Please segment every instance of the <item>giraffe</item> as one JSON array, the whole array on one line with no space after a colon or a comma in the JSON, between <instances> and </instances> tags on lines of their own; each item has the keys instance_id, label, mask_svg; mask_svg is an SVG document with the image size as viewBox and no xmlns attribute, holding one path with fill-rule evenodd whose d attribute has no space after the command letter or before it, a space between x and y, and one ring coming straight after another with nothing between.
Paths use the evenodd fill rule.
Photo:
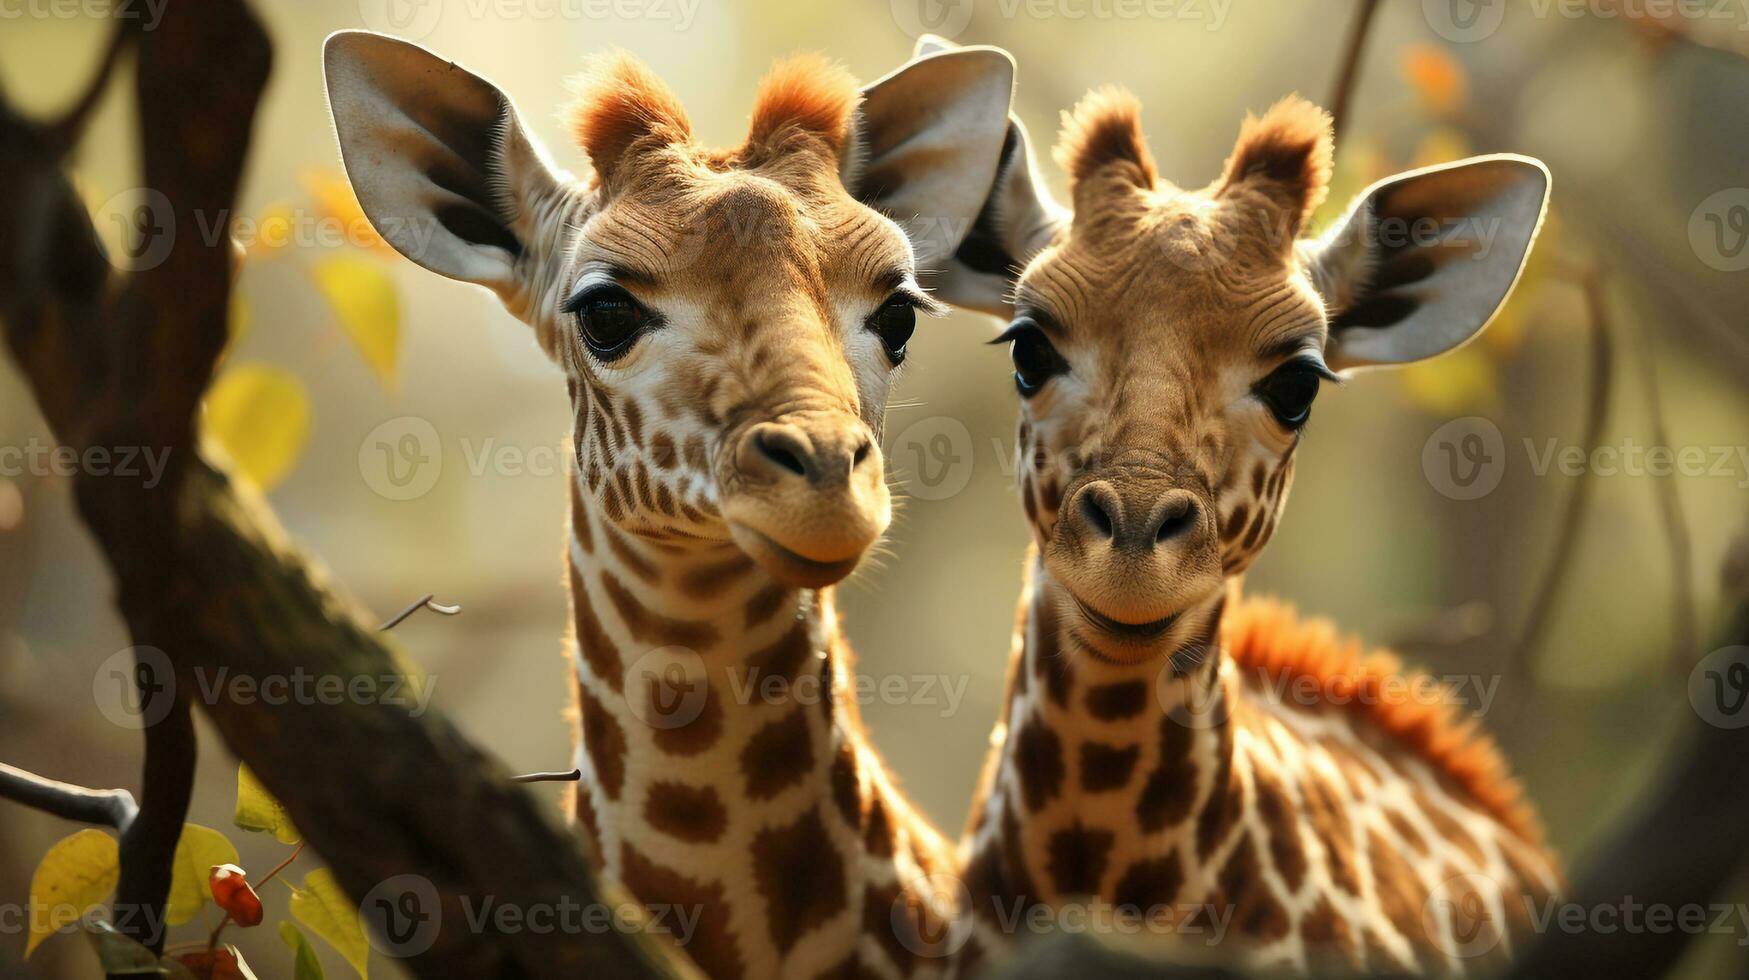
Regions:
<instances>
[{"instance_id":1,"label":"giraffe","mask_svg":"<svg viewBox=\"0 0 1749 980\"><path fill-rule=\"evenodd\" d=\"M943 281L949 301L1012 317L1004 333L1020 398L1016 476L1032 538L1002 712L976 794L960 860L981 933L1010 934L1022 909L1077 907L1174 936L1153 948L1183 953L1218 942L1220 955L1253 967L1462 974L1511 951L1560 882L1535 816L1496 748L1432 681L1279 603L1243 598L1238 583L1276 528L1313 398L1344 371L1423 359L1462 344L1484 327L1515 283L1546 208L1549 174L1537 160L1500 154L1412 172L1374 184L1322 238L1300 237L1330 178L1333 137L1328 114L1295 96L1246 121L1221 176L1203 189L1182 189L1157 175L1131 94L1110 87L1090 93L1066 118L1055 156L1068 178L1072 207L1059 206L1042 187L1023 127L1012 121L1002 170L985 209Z\"/></svg>"},{"instance_id":2,"label":"giraffe","mask_svg":"<svg viewBox=\"0 0 1749 980\"><path fill-rule=\"evenodd\" d=\"M419 47L379 35L349 31L330 38L325 55L330 100L346 170L367 215L392 245L427 270L492 289L567 377L575 454L566 560L572 619L570 668L577 766L585 773L568 806L594 867L645 904L704 973L719 978L941 975L953 961L936 953L951 904L951 845L907 802L862 730L831 586L848 575L889 523L890 505L878 442L886 399L918 314L942 310L918 285L931 233L948 252L973 219L996 172L1012 88L1012 61L996 49L968 49L920 58L860 91L845 70L808 55L777 64L760 85L745 142L728 150L701 147L675 94L627 54L600 58L584 79L570 123L594 170L586 182L555 169L497 87Z\"/></svg>"}]
</instances>

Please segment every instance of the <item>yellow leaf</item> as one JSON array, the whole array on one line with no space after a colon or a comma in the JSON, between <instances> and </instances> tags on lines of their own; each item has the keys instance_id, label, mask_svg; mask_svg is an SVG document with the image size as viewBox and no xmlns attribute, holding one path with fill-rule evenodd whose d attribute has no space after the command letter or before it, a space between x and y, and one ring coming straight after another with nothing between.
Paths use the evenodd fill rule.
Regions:
<instances>
[{"instance_id":1,"label":"yellow leaf","mask_svg":"<svg viewBox=\"0 0 1749 980\"><path fill-rule=\"evenodd\" d=\"M316 201L325 221L334 223L349 243L387 254L395 254L392 246L382 239L364 213L349 182L343 175L327 170L311 168L303 171L299 177L305 189Z\"/></svg>"},{"instance_id":2,"label":"yellow leaf","mask_svg":"<svg viewBox=\"0 0 1749 980\"><path fill-rule=\"evenodd\" d=\"M1429 44L1417 44L1406 47L1402 59L1402 71L1405 78L1430 110L1439 114L1450 114L1462 106L1467 98L1467 75L1461 64L1444 48Z\"/></svg>"},{"instance_id":3,"label":"yellow leaf","mask_svg":"<svg viewBox=\"0 0 1749 980\"><path fill-rule=\"evenodd\" d=\"M1483 412L1498 402L1497 371L1481 345L1471 344L1458 350L1404 368L1397 373L1411 401L1436 414L1454 416Z\"/></svg>"},{"instance_id":4,"label":"yellow leaf","mask_svg":"<svg viewBox=\"0 0 1749 980\"><path fill-rule=\"evenodd\" d=\"M115 838L95 829L85 829L61 840L50 848L33 874L29 894L31 917L26 952L27 958L46 938L77 920L93 907L101 904L115 888L119 878L119 847Z\"/></svg>"},{"instance_id":5,"label":"yellow leaf","mask_svg":"<svg viewBox=\"0 0 1749 980\"><path fill-rule=\"evenodd\" d=\"M205 405L204 434L219 445L232 461L234 471L265 491L273 488L284 478L300 455L308 435L311 414L308 399L300 382L288 372L264 365L245 364L224 372L208 393Z\"/></svg>"},{"instance_id":6,"label":"yellow leaf","mask_svg":"<svg viewBox=\"0 0 1749 980\"><path fill-rule=\"evenodd\" d=\"M250 256L266 257L287 247L292 241L296 217L290 203L278 202L265 209L255 222L253 236L248 244L247 251Z\"/></svg>"},{"instance_id":7,"label":"yellow leaf","mask_svg":"<svg viewBox=\"0 0 1749 980\"><path fill-rule=\"evenodd\" d=\"M239 763L237 796L234 819L235 824L244 830L269 832L283 844L297 844L301 838L284 807L265 788L245 765Z\"/></svg>"},{"instance_id":8,"label":"yellow leaf","mask_svg":"<svg viewBox=\"0 0 1749 980\"><path fill-rule=\"evenodd\" d=\"M189 922L212 896L209 882L210 870L215 865L239 863L238 851L225 836L217 830L186 822L174 853L171 885L166 914L168 924L174 926Z\"/></svg>"},{"instance_id":9,"label":"yellow leaf","mask_svg":"<svg viewBox=\"0 0 1749 980\"><path fill-rule=\"evenodd\" d=\"M290 905L292 916L319 937L331 945L364 978L368 977L369 942L361 926L356 908L342 891L328 869L317 869L306 875L303 887L294 892Z\"/></svg>"},{"instance_id":10,"label":"yellow leaf","mask_svg":"<svg viewBox=\"0 0 1749 980\"><path fill-rule=\"evenodd\" d=\"M392 388L395 384L399 337L399 299L393 280L382 267L370 261L338 255L319 262L311 269L317 285L333 307L341 325L381 383Z\"/></svg>"}]
</instances>

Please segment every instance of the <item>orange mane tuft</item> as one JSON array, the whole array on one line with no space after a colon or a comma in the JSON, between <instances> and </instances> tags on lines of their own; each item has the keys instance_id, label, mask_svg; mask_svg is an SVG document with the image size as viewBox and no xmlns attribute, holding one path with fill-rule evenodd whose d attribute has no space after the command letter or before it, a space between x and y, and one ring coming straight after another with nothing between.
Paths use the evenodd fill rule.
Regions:
<instances>
[{"instance_id":1,"label":"orange mane tuft","mask_svg":"<svg viewBox=\"0 0 1749 980\"><path fill-rule=\"evenodd\" d=\"M1062 113L1062 126L1053 156L1074 184L1083 181L1108 164L1123 163L1132 168L1127 174L1137 186L1146 189L1154 187L1157 177L1155 163L1143 137L1140 119L1140 102L1132 93L1118 86L1106 85L1087 93L1072 109Z\"/></svg>"},{"instance_id":2,"label":"orange mane tuft","mask_svg":"<svg viewBox=\"0 0 1749 980\"><path fill-rule=\"evenodd\" d=\"M1495 743L1429 674L1405 670L1396 655L1381 650L1367 651L1358 639L1341 635L1333 624L1323 619L1302 620L1290 605L1276 600L1248 598L1229 603L1222 624L1224 650L1241 670L1255 671L1279 683L1305 677L1315 682L1333 706L1345 707L1397 742L1404 745L1450 779L1467 796L1527 843L1541 847L1544 834L1534 810L1523 798L1522 788Z\"/></svg>"},{"instance_id":3,"label":"orange mane tuft","mask_svg":"<svg viewBox=\"0 0 1749 980\"><path fill-rule=\"evenodd\" d=\"M611 173L627 150L638 141L649 136L666 145L691 140L691 123L677 97L641 60L621 50L593 58L584 74L574 84L577 95L570 112L570 122L578 142L604 177Z\"/></svg>"},{"instance_id":4,"label":"orange mane tuft","mask_svg":"<svg viewBox=\"0 0 1749 980\"><path fill-rule=\"evenodd\" d=\"M835 148L841 146L849 135L852 116L860 96L855 80L843 67L817 54L801 54L777 62L761 80L755 100L748 140L749 144L764 144L788 125L819 135Z\"/></svg>"}]
</instances>

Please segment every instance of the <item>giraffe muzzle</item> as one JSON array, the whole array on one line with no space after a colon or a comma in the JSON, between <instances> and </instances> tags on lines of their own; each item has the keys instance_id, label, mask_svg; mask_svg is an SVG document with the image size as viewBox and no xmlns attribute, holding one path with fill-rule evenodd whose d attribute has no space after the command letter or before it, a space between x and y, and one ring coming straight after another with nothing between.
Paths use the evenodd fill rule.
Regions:
<instances>
[{"instance_id":1,"label":"giraffe muzzle","mask_svg":"<svg viewBox=\"0 0 1749 980\"><path fill-rule=\"evenodd\" d=\"M722 509L736 544L776 579L796 587L819 588L841 580L853 571L865 552L878 540L890 521L891 501L883 477L883 460L869 427L857 416L835 413L813 413L804 416L752 425L735 440L730 461L734 479Z\"/></svg>"},{"instance_id":2,"label":"giraffe muzzle","mask_svg":"<svg viewBox=\"0 0 1749 980\"><path fill-rule=\"evenodd\" d=\"M1196 491L1162 484L1161 480L1123 480L1097 476L1066 493L1055 531L1044 555L1052 574L1066 587L1090 633L1123 648L1148 647L1170 639L1183 613L1219 588L1221 580L1218 543L1212 503Z\"/></svg>"}]
</instances>

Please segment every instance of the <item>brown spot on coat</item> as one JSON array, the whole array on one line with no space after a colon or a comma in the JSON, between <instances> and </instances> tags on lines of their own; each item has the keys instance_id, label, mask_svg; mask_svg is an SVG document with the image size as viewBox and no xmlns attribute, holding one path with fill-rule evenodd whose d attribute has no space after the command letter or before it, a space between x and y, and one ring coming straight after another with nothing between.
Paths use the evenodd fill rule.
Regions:
<instances>
[{"instance_id":1,"label":"brown spot on coat","mask_svg":"<svg viewBox=\"0 0 1749 980\"><path fill-rule=\"evenodd\" d=\"M1057 734L1046 726L1035 714L1028 719L1014 736L1014 760L1022 794L1028 810L1036 812L1047 802L1059 794L1064 777L1064 764L1061 741Z\"/></svg>"},{"instance_id":2,"label":"brown spot on coat","mask_svg":"<svg viewBox=\"0 0 1749 980\"><path fill-rule=\"evenodd\" d=\"M708 623L692 622L666 617L647 608L615 577L604 571L601 576L603 589L632 636L639 641L667 645L678 645L698 650L711 646L718 638L717 630Z\"/></svg>"},{"instance_id":3,"label":"brown spot on coat","mask_svg":"<svg viewBox=\"0 0 1749 980\"><path fill-rule=\"evenodd\" d=\"M609 800L618 800L624 782L627 745L624 732L619 723L606 708L587 688L579 684L578 690L583 742L586 751L590 758L596 781Z\"/></svg>"},{"instance_id":4,"label":"brown spot on coat","mask_svg":"<svg viewBox=\"0 0 1749 980\"><path fill-rule=\"evenodd\" d=\"M1117 721L1133 717L1141 713L1148 702L1150 690L1146 682L1139 680L1112 683L1089 688L1085 697L1086 709L1096 718L1103 721Z\"/></svg>"},{"instance_id":5,"label":"brown spot on coat","mask_svg":"<svg viewBox=\"0 0 1749 980\"><path fill-rule=\"evenodd\" d=\"M1047 842L1047 869L1060 900L1079 895L1098 895L1115 838L1111 831L1086 827L1077 819L1072 825L1054 833Z\"/></svg>"},{"instance_id":6,"label":"brown spot on coat","mask_svg":"<svg viewBox=\"0 0 1749 980\"><path fill-rule=\"evenodd\" d=\"M1154 919L1163 906L1169 909L1175 902L1184 882L1183 866L1176 852L1169 852L1161 856L1139 860L1132 864L1118 880L1113 893L1114 904L1121 910L1130 912L1145 920Z\"/></svg>"},{"instance_id":7,"label":"brown spot on coat","mask_svg":"<svg viewBox=\"0 0 1749 980\"><path fill-rule=\"evenodd\" d=\"M771 940L780 955L787 955L802 936L838 915L848 904L844 857L832 841L817 809L810 809L790 826L766 828L756 835L751 846L755 882L767 906L765 917Z\"/></svg>"},{"instance_id":8,"label":"brown spot on coat","mask_svg":"<svg viewBox=\"0 0 1749 980\"><path fill-rule=\"evenodd\" d=\"M715 980L738 980L744 975L744 966L730 921L730 907L720 886L706 884L689 876L657 864L627 843L622 842L620 876L626 888L644 905L663 905L687 910L698 915L695 929L679 947L703 971Z\"/></svg>"},{"instance_id":9,"label":"brown spot on coat","mask_svg":"<svg viewBox=\"0 0 1749 980\"><path fill-rule=\"evenodd\" d=\"M1291 893L1297 893L1305 879L1308 863L1299 835L1298 809L1290 800L1287 789L1269 766L1254 761L1252 772L1256 797L1256 810L1267 831L1271 861Z\"/></svg>"},{"instance_id":10,"label":"brown spot on coat","mask_svg":"<svg viewBox=\"0 0 1749 980\"><path fill-rule=\"evenodd\" d=\"M814 759L812 740L806 706L798 706L782 718L766 725L750 737L740 756L740 763L748 795L755 800L769 799L785 789L801 782L813 767Z\"/></svg>"},{"instance_id":11,"label":"brown spot on coat","mask_svg":"<svg viewBox=\"0 0 1749 980\"><path fill-rule=\"evenodd\" d=\"M665 780L652 783L648 788L643 811L645 820L656 829L681 840L696 843L708 843L720 838L727 824L727 813L714 788L709 786L693 786L677 781Z\"/></svg>"},{"instance_id":12,"label":"brown spot on coat","mask_svg":"<svg viewBox=\"0 0 1749 980\"><path fill-rule=\"evenodd\" d=\"M1140 745L1117 747L1095 742L1082 743L1079 758L1082 790L1092 793L1122 789L1130 781L1140 754Z\"/></svg>"}]
</instances>

